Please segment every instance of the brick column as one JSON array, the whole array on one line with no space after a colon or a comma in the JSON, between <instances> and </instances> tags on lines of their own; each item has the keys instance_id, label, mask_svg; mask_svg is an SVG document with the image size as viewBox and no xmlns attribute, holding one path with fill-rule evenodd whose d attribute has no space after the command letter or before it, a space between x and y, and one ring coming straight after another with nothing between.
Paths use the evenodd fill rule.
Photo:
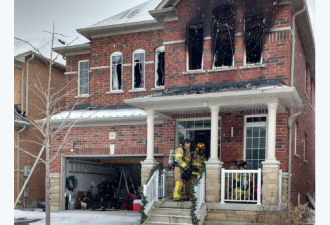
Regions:
<instances>
[{"instance_id":1,"label":"brick column","mask_svg":"<svg viewBox=\"0 0 330 225\"><path fill-rule=\"evenodd\" d=\"M211 162L207 161L206 163L205 161L206 168L206 172L205 191L206 192L205 201L207 203L219 203L220 201L220 189L221 173L222 165L223 163L219 161L217 162Z\"/></svg>"},{"instance_id":2,"label":"brick column","mask_svg":"<svg viewBox=\"0 0 330 225\"><path fill-rule=\"evenodd\" d=\"M60 174L58 173L51 173L50 176L50 211L52 212L56 212L60 211Z\"/></svg>"}]
</instances>

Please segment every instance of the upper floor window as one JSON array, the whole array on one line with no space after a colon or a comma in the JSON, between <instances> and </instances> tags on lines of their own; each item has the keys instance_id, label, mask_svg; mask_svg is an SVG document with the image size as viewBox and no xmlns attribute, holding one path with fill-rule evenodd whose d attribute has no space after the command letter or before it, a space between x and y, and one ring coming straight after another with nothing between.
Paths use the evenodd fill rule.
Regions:
<instances>
[{"instance_id":1,"label":"upper floor window","mask_svg":"<svg viewBox=\"0 0 330 225\"><path fill-rule=\"evenodd\" d=\"M111 60L110 64L110 82L111 80L110 87L110 91L117 90L122 90L122 68L123 56L121 52L115 52L111 54L110 59Z\"/></svg>"},{"instance_id":2,"label":"upper floor window","mask_svg":"<svg viewBox=\"0 0 330 225\"><path fill-rule=\"evenodd\" d=\"M252 15L254 16L249 16L245 17L244 31L245 53L245 63L248 64L255 64L262 63L262 49L263 45L265 21L263 15Z\"/></svg>"},{"instance_id":3,"label":"upper floor window","mask_svg":"<svg viewBox=\"0 0 330 225\"><path fill-rule=\"evenodd\" d=\"M141 88L145 88L145 51L141 49L140 49L133 51L133 89Z\"/></svg>"},{"instance_id":4,"label":"upper floor window","mask_svg":"<svg viewBox=\"0 0 330 225\"><path fill-rule=\"evenodd\" d=\"M162 87L164 86L165 76L165 47L163 46L156 48L155 61L155 87Z\"/></svg>"},{"instance_id":5,"label":"upper floor window","mask_svg":"<svg viewBox=\"0 0 330 225\"><path fill-rule=\"evenodd\" d=\"M213 68L220 67L229 66L233 66L234 61L235 43L235 21L236 15L234 7L229 5L225 5L217 8L213 11L212 16L212 44L213 64Z\"/></svg>"},{"instance_id":6,"label":"upper floor window","mask_svg":"<svg viewBox=\"0 0 330 225\"><path fill-rule=\"evenodd\" d=\"M79 61L78 68L78 94L81 95L88 95L89 93L89 61L87 60L81 60L83 61Z\"/></svg>"},{"instance_id":7,"label":"upper floor window","mask_svg":"<svg viewBox=\"0 0 330 225\"><path fill-rule=\"evenodd\" d=\"M204 32L204 28L202 24L199 24L195 25L189 25L187 28L187 49L188 53L187 66L187 70L197 70L202 69L203 53L203 44Z\"/></svg>"}]
</instances>

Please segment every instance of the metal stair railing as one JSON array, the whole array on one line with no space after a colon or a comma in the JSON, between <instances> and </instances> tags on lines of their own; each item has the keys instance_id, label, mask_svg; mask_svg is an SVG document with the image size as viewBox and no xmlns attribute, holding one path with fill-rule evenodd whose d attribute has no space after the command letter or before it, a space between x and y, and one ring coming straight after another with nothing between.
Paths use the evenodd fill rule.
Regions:
<instances>
[{"instance_id":1,"label":"metal stair railing","mask_svg":"<svg viewBox=\"0 0 330 225\"><path fill-rule=\"evenodd\" d=\"M148 202L145 207L145 208L144 212L147 216L151 208L155 201L157 201L159 198L159 172L160 171L156 170L151 177L148 183L143 186L143 192L145 195Z\"/></svg>"}]
</instances>

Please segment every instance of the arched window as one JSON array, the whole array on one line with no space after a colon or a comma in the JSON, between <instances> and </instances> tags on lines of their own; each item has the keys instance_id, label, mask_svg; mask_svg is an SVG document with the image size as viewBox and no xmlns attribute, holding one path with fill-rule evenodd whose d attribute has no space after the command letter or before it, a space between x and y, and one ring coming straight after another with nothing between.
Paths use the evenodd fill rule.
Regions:
<instances>
[{"instance_id":1,"label":"arched window","mask_svg":"<svg viewBox=\"0 0 330 225\"><path fill-rule=\"evenodd\" d=\"M165 78L165 47L163 46L161 46L157 48L155 54L155 87L162 87L164 86Z\"/></svg>"},{"instance_id":2,"label":"arched window","mask_svg":"<svg viewBox=\"0 0 330 225\"><path fill-rule=\"evenodd\" d=\"M132 75L133 73L132 82L132 89L146 88L145 87L145 50L141 49L140 49L133 51L133 68Z\"/></svg>"},{"instance_id":3,"label":"arched window","mask_svg":"<svg viewBox=\"0 0 330 225\"><path fill-rule=\"evenodd\" d=\"M110 55L110 91L122 90L122 68L123 56L121 52L115 52Z\"/></svg>"}]
</instances>

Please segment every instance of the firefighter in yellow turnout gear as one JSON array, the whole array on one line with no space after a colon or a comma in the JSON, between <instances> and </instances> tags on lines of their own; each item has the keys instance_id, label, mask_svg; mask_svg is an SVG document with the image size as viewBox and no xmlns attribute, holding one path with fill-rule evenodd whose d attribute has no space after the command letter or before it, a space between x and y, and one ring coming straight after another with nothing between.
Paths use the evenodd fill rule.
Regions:
<instances>
[{"instance_id":1,"label":"firefighter in yellow turnout gear","mask_svg":"<svg viewBox=\"0 0 330 225\"><path fill-rule=\"evenodd\" d=\"M186 184L186 200L190 200L191 196L189 190L190 190L190 186L193 182L197 180L197 176L199 176L200 172L205 160L205 144L201 142L199 142L196 146L194 150L195 151L191 151L192 159L192 174L191 178Z\"/></svg>"},{"instance_id":2,"label":"firefighter in yellow turnout gear","mask_svg":"<svg viewBox=\"0 0 330 225\"><path fill-rule=\"evenodd\" d=\"M189 167L191 159L191 155L190 150L191 142L189 139L185 139L183 142L184 145L181 145L175 149L174 157L175 159L174 176L175 186L173 192L173 200L176 201L185 201L181 198L181 194L183 187L184 182L186 182L191 177L186 177L185 175L187 171L192 170Z\"/></svg>"}]
</instances>

